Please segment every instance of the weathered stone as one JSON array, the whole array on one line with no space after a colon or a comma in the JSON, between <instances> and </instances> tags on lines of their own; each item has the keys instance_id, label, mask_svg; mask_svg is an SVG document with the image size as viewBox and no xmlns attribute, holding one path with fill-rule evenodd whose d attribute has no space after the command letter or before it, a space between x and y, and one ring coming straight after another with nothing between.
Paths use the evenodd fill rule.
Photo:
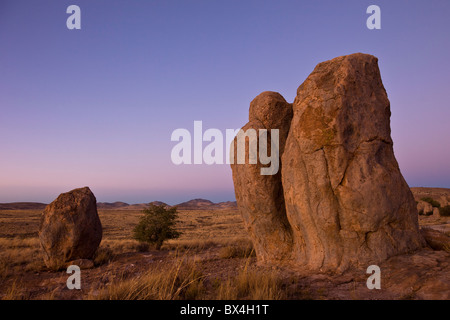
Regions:
<instances>
[{"instance_id":1,"label":"weathered stone","mask_svg":"<svg viewBox=\"0 0 450 320\"><path fill-rule=\"evenodd\" d=\"M49 268L59 268L65 265L69 261L81 259L91 259L95 253L102 239L102 226L97 211L96 198L88 187L85 187L61 194L58 198L46 207L41 218L39 233L39 237L44 254L44 261Z\"/></svg>"},{"instance_id":2,"label":"weathered stone","mask_svg":"<svg viewBox=\"0 0 450 320\"><path fill-rule=\"evenodd\" d=\"M266 166L260 163L254 164L249 164L249 148L245 149L246 164L237 164L237 150L238 138L234 139L234 164L231 165L238 207L244 219L246 227L250 234L253 241L256 253L260 261L274 259L278 260L287 259L292 249L292 232L286 217L283 190L281 183L281 168L276 175L262 175L260 169ZM263 92L254 99L250 105L249 121L242 129L245 133L249 129L279 129L279 153L283 154L285 141L288 133L292 114L292 105L286 102L280 94L273 92ZM270 146L271 142L269 134L268 145Z\"/></svg>"},{"instance_id":3,"label":"weathered stone","mask_svg":"<svg viewBox=\"0 0 450 320\"><path fill-rule=\"evenodd\" d=\"M400 172L393 150L393 144L390 134L390 104L383 86L376 57L364 54L352 54L321 63L298 89L293 108L294 114L282 161L282 177L287 215L294 233L296 261L313 269L342 270L351 265L365 265L382 261L393 255L413 251L423 246L424 242L419 232L416 205L412 194Z\"/></svg>"},{"instance_id":4,"label":"weathered stone","mask_svg":"<svg viewBox=\"0 0 450 320\"><path fill-rule=\"evenodd\" d=\"M427 202L420 200L419 202L418 200L417 209L419 214L424 215L429 215L433 214L433 208L431 204Z\"/></svg>"},{"instance_id":5,"label":"weathered stone","mask_svg":"<svg viewBox=\"0 0 450 320\"><path fill-rule=\"evenodd\" d=\"M440 217L440 212L439 208L434 207L432 211L432 215L436 217Z\"/></svg>"},{"instance_id":6,"label":"weathered stone","mask_svg":"<svg viewBox=\"0 0 450 320\"><path fill-rule=\"evenodd\" d=\"M351 266L365 266L383 261L392 256L414 251L424 246L425 242L419 231L416 203L410 190L400 172L393 150L393 144L390 134L390 104L383 86L376 58L366 54L355 54L336 58L319 64L298 90L293 106L293 117L291 122L291 107L279 94L264 92L251 103L249 121L242 129L280 129L281 175L263 176L260 171L261 163L249 164L248 149L246 149L246 164L232 164L237 203L254 243L259 260L276 263L289 262L312 269L342 271Z\"/></svg>"},{"instance_id":7,"label":"weathered stone","mask_svg":"<svg viewBox=\"0 0 450 320\"><path fill-rule=\"evenodd\" d=\"M420 231L427 243L432 249L437 250L450 250L450 237L445 234L442 232L428 228L422 228Z\"/></svg>"}]
</instances>

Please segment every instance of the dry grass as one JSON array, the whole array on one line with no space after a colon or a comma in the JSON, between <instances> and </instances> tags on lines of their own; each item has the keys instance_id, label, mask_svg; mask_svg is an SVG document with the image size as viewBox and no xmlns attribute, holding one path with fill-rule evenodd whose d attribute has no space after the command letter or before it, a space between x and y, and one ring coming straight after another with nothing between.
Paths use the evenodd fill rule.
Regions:
<instances>
[{"instance_id":1,"label":"dry grass","mask_svg":"<svg viewBox=\"0 0 450 320\"><path fill-rule=\"evenodd\" d=\"M273 271L267 271L250 268L249 258L245 264L244 268L234 276L230 276L224 281L209 274L204 274L196 260L189 259L190 253L185 251L184 256L176 258L172 264L158 269L153 269L132 277L126 276L119 277L105 288L98 291L94 290L89 294L88 299L95 300L198 300L205 299L234 300L239 299L262 300L274 300L283 299L289 296L287 289L283 287L281 276Z\"/></svg>"},{"instance_id":2,"label":"dry grass","mask_svg":"<svg viewBox=\"0 0 450 320\"><path fill-rule=\"evenodd\" d=\"M19 285L17 285L17 281L14 281L12 285L7 289L5 294L2 299L3 300L21 300L24 298L20 293L18 289Z\"/></svg>"},{"instance_id":3,"label":"dry grass","mask_svg":"<svg viewBox=\"0 0 450 320\"><path fill-rule=\"evenodd\" d=\"M283 289L281 276L274 271L266 271L251 269L249 266L249 260L248 258L245 267L238 274L236 277L230 277L225 281L220 283L217 292L217 299L222 300L235 300L239 299L258 300L279 300L287 298L289 294L286 289Z\"/></svg>"},{"instance_id":4,"label":"dry grass","mask_svg":"<svg viewBox=\"0 0 450 320\"><path fill-rule=\"evenodd\" d=\"M239 241L237 241L224 247L219 251L219 257L223 259L238 258L243 258L254 257L256 256L252 243L248 240L243 239Z\"/></svg>"},{"instance_id":5,"label":"dry grass","mask_svg":"<svg viewBox=\"0 0 450 320\"><path fill-rule=\"evenodd\" d=\"M28 238L24 239L18 238L0 238L0 281L13 274L19 273L22 271L41 271L44 267L39 242L37 238Z\"/></svg>"},{"instance_id":6,"label":"dry grass","mask_svg":"<svg viewBox=\"0 0 450 320\"><path fill-rule=\"evenodd\" d=\"M204 277L198 269L195 261L191 261L185 256L175 260L168 270L165 267L158 270L150 270L144 274L129 278L122 277L112 283L106 288L97 293L91 292L87 299L102 300L168 300L189 299L187 300L199 299L204 291L203 280Z\"/></svg>"}]
</instances>

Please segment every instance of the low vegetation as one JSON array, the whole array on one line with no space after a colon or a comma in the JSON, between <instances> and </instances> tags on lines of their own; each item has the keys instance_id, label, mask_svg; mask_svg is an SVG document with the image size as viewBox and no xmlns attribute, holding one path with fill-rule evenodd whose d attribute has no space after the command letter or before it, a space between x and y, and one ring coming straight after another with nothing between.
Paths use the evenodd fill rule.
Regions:
<instances>
[{"instance_id":1,"label":"low vegetation","mask_svg":"<svg viewBox=\"0 0 450 320\"><path fill-rule=\"evenodd\" d=\"M429 216L433 215L433 211L425 212L424 211L423 209L418 211L419 215L428 216Z\"/></svg>"},{"instance_id":2,"label":"low vegetation","mask_svg":"<svg viewBox=\"0 0 450 320\"><path fill-rule=\"evenodd\" d=\"M223 259L238 258L243 258L254 257L256 256L253 247L252 243L249 241L241 241L243 242L238 242L222 247L219 252L219 257Z\"/></svg>"},{"instance_id":3,"label":"low vegetation","mask_svg":"<svg viewBox=\"0 0 450 320\"><path fill-rule=\"evenodd\" d=\"M150 270L139 276L130 278L122 277L113 282L107 287L96 293L90 293L88 299L105 300L197 300L207 299L230 300L242 299L259 300L273 300L284 299L293 294L287 290L280 275L273 271L265 271L250 268L250 260L247 259L242 269L235 275L229 275L225 280L206 273L199 267L198 261L189 259L189 253L176 259L170 267L162 267L157 270Z\"/></svg>"},{"instance_id":4,"label":"low vegetation","mask_svg":"<svg viewBox=\"0 0 450 320\"><path fill-rule=\"evenodd\" d=\"M230 277L225 281L220 283L218 287L216 297L220 300L236 300L240 299L253 300L278 300L285 299L290 295L283 286L283 280L280 275L273 271L261 271L250 269L248 263L247 263L242 271L240 271L236 277Z\"/></svg>"},{"instance_id":5,"label":"low vegetation","mask_svg":"<svg viewBox=\"0 0 450 320\"><path fill-rule=\"evenodd\" d=\"M9 276L22 273L23 272L36 272L42 270L44 267L42 256L40 250L38 238L19 239L21 238L9 238L11 239L0 238L0 283Z\"/></svg>"},{"instance_id":6,"label":"low vegetation","mask_svg":"<svg viewBox=\"0 0 450 320\"><path fill-rule=\"evenodd\" d=\"M204 290L203 281L204 276L198 269L195 261L189 261L186 256L175 260L173 264L168 268L161 268L158 270L150 270L144 274L129 278L122 277L114 281L106 288L97 293L91 293L88 298L99 300L160 300L199 299Z\"/></svg>"},{"instance_id":7,"label":"low vegetation","mask_svg":"<svg viewBox=\"0 0 450 320\"><path fill-rule=\"evenodd\" d=\"M439 208L439 212L441 216L448 217L450 216L450 205L449 205Z\"/></svg>"},{"instance_id":8,"label":"low vegetation","mask_svg":"<svg viewBox=\"0 0 450 320\"><path fill-rule=\"evenodd\" d=\"M421 199L421 200L426 202L432 205L432 207L440 208L441 206L439 202L430 197L425 197Z\"/></svg>"},{"instance_id":9,"label":"low vegetation","mask_svg":"<svg viewBox=\"0 0 450 320\"><path fill-rule=\"evenodd\" d=\"M135 239L142 242L147 243L154 246L156 250L160 250L164 241L171 239L175 239L180 237L181 233L175 229L176 221L178 217L177 207L168 208L164 205L157 206L150 203L149 207L143 210L143 215L140 219L138 225L134 228L133 233Z\"/></svg>"}]
</instances>

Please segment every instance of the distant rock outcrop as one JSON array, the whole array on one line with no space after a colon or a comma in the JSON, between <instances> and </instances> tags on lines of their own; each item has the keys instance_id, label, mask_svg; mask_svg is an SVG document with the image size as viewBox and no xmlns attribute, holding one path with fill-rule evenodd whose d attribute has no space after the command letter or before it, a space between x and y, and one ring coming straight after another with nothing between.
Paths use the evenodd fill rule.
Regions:
<instances>
[{"instance_id":1,"label":"distant rock outcrop","mask_svg":"<svg viewBox=\"0 0 450 320\"><path fill-rule=\"evenodd\" d=\"M426 198L430 198L434 200L439 202L439 204L443 207L449 205L450 205L450 189L446 188L440 188L418 187L412 187L411 189L416 200L417 201L421 201L421 199Z\"/></svg>"},{"instance_id":2,"label":"distant rock outcrop","mask_svg":"<svg viewBox=\"0 0 450 320\"><path fill-rule=\"evenodd\" d=\"M353 54L320 63L299 88L293 106L293 117L291 122L286 122L285 104L278 103L275 108L263 106L258 117L270 123L250 122L243 128L280 128L282 138L284 130L289 130L286 143L280 137L281 173L281 185L276 177L264 178L254 171L259 165L232 165L236 196L239 208L249 227L260 260L276 263L292 261L297 265L319 270L344 270L349 267L381 262L394 255L414 251L424 246L425 242L419 231L416 204L409 188L402 176L393 152L393 144L390 134L390 104L383 86L376 57L364 54ZM261 245L265 240L271 245Z\"/></svg>"},{"instance_id":3,"label":"distant rock outcrop","mask_svg":"<svg viewBox=\"0 0 450 320\"><path fill-rule=\"evenodd\" d=\"M431 204L427 202L420 200L419 200L417 204L417 208L419 215L432 215L433 213L433 208Z\"/></svg>"},{"instance_id":4,"label":"distant rock outcrop","mask_svg":"<svg viewBox=\"0 0 450 320\"><path fill-rule=\"evenodd\" d=\"M44 261L49 268L58 268L70 261L82 259L92 259L102 239L102 226L97 211L96 198L88 187L85 187L61 194L58 198L46 207L42 215L39 232L39 238L44 254Z\"/></svg>"}]
</instances>

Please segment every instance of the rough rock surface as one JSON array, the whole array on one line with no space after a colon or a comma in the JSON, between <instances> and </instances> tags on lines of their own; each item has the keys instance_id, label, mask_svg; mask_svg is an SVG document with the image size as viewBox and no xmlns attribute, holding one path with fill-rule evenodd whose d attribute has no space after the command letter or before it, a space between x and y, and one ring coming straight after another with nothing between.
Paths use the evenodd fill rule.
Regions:
<instances>
[{"instance_id":1,"label":"rough rock surface","mask_svg":"<svg viewBox=\"0 0 450 320\"><path fill-rule=\"evenodd\" d=\"M393 152L393 144L390 134L390 104L381 80L377 58L364 54L354 54L336 58L319 64L298 90L293 106L293 117L289 127L290 112L285 112L289 104L280 96L273 93L263 93L254 100L250 108L250 122L243 128L280 128L281 183L279 176L261 176L258 169L262 165L232 165L237 202L255 245L259 260L276 263L289 262L315 270L332 270L341 272L351 266L362 266L381 262L395 255L414 251L424 246L425 242L419 231L417 209L412 193L402 176ZM283 133L289 130L286 141Z\"/></svg>"},{"instance_id":2,"label":"rough rock surface","mask_svg":"<svg viewBox=\"0 0 450 320\"><path fill-rule=\"evenodd\" d=\"M281 168L276 175L261 175L261 167L267 166L260 163L254 164L249 164L249 148L245 149L246 165L237 164L237 137L234 141L234 164L231 165L236 196L238 207L244 219L245 225L252 238L257 256L262 261L273 259L284 259L290 255L292 241L292 233L286 217L283 190L281 183ZM245 133L249 129L279 129L279 153L282 155L292 116L292 105L286 102L280 94L273 92L263 92L250 103L249 121L242 129ZM270 135L267 143L270 147Z\"/></svg>"},{"instance_id":3,"label":"rough rock surface","mask_svg":"<svg viewBox=\"0 0 450 320\"><path fill-rule=\"evenodd\" d=\"M432 249L437 250L450 250L450 237L448 236L444 233L437 230L435 230L431 228L423 228L420 230L427 243Z\"/></svg>"},{"instance_id":4,"label":"rough rock surface","mask_svg":"<svg viewBox=\"0 0 450 320\"><path fill-rule=\"evenodd\" d=\"M420 215L421 214L430 215L432 212L433 214L433 208L431 204L427 202L420 200L417 205L417 209Z\"/></svg>"},{"instance_id":5,"label":"rough rock surface","mask_svg":"<svg viewBox=\"0 0 450 320\"><path fill-rule=\"evenodd\" d=\"M49 268L57 268L64 265L69 261L81 259L91 259L100 244L102 237L102 226L97 211L96 198L88 187L85 187L61 194L58 198L46 207L41 218L39 233L39 238L44 254L44 261Z\"/></svg>"},{"instance_id":6,"label":"rough rock surface","mask_svg":"<svg viewBox=\"0 0 450 320\"><path fill-rule=\"evenodd\" d=\"M397 254L411 252L423 246L424 242L419 232L416 205L412 194L399 169L393 150L393 144L390 134L390 104L380 76L377 57L363 54L353 54L320 63L297 91L297 96L293 105L294 115L282 160L282 178L288 219L293 227L297 261L315 269L344 269L351 265L377 263Z\"/></svg>"}]
</instances>

